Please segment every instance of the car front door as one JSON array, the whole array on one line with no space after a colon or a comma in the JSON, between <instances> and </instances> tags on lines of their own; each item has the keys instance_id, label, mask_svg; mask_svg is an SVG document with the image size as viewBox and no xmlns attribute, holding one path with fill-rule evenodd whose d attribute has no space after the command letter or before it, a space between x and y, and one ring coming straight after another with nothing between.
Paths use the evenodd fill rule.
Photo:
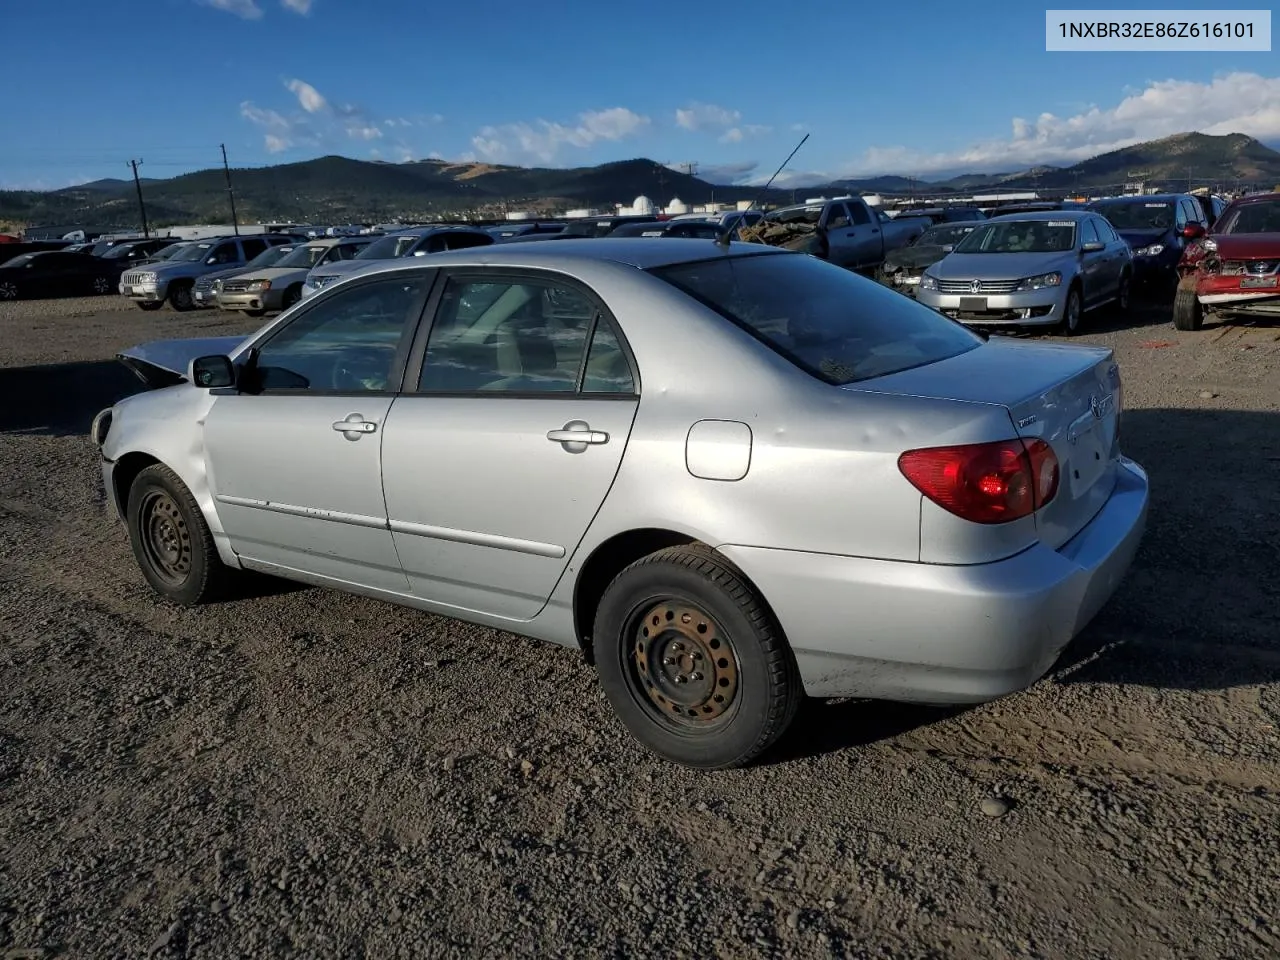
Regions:
<instances>
[{"instance_id":1,"label":"car front door","mask_svg":"<svg viewBox=\"0 0 1280 960\"><path fill-rule=\"evenodd\" d=\"M1092 218L1081 219L1079 227L1081 254L1081 270L1084 304L1086 309L1096 306L1110 295L1106 261L1107 255L1106 248L1089 250L1089 245L1102 244Z\"/></svg>"},{"instance_id":2,"label":"car front door","mask_svg":"<svg viewBox=\"0 0 1280 960\"><path fill-rule=\"evenodd\" d=\"M380 459L386 417L403 373L404 360L431 281L432 271L375 276L311 302L309 307L267 333L245 365L243 391L227 391L216 398L206 420L204 440L216 510L233 549L243 558L291 571L402 593L408 590L387 523L382 487Z\"/></svg>"},{"instance_id":3,"label":"car front door","mask_svg":"<svg viewBox=\"0 0 1280 960\"><path fill-rule=\"evenodd\" d=\"M383 440L383 484L391 532L414 594L442 609L469 610L518 621L531 619L542 609L615 479L638 405L638 383L629 354L604 303L586 287L561 273L493 271L454 272L435 297L434 322L409 367L403 394L392 405Z\"/></svg>"},{"instance_id":4,"label":"car front door","mask_svg":"<svg viewBox=\"0 0 1280 960\"><path fill-rule=\"evenodd\" d=\"M828 250L828 261L837 265L850 268L857 267L857 255L856 232L853 228L848 210L843 202L832 202L827 205L822 215Z\"/></svg>"},{"instance_id":5,"label":"car front door","mask_svg":"<svg viewBox=\"0 0 1280 960\"><path fill-rule=\"evenodd\" d=\"M1108 297L1115 297L1119 295L1120 281L1126 267L1132 260L1126 244L1105 218L1097 217L1092 220L1096 232L1101 242L1105 244L1107 281L1109 290Z\"/></svg>"}]
</instances>

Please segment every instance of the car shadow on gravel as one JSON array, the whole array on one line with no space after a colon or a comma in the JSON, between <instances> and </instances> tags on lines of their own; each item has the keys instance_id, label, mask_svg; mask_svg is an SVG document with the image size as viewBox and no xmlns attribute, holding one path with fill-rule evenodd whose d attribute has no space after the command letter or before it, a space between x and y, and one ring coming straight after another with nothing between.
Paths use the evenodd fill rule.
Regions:
<instances>
[{"instance_id":1,"label":"car shadow on gravel","mask_svg":"<svg viewBox=\"0 0 1280 960\"><path fill-rule=\"evenodd\" d=\"M144 389L143 383L117 360L104 360L17 367L0 367L0 431L28 433L59 437L87 434L93 417L100 411L121 399Z\"/></svg>"},{"instance_id":2,"label":"car shadow on gravel","mask_svg":"<svg viewBox=\"0 0 1280 960\"><path fill-rule=\"evenodd\" d=\"M1280 511L1274 507L1274 491L1280 484L1280 413L1171 408L1129 410L1122 415L1122 444L1127 454L1146 468L1151 485L1147 530L1133 566L1110 602L1066 649L1045 677L1049 684L1104 684L1176 691L1218 691L1280 683L1280 529ZM778 764L872 744L959 716L970 707L936 707L853 699L805 702L790 732L762 762Z\"/></svg>"}]
</instances>

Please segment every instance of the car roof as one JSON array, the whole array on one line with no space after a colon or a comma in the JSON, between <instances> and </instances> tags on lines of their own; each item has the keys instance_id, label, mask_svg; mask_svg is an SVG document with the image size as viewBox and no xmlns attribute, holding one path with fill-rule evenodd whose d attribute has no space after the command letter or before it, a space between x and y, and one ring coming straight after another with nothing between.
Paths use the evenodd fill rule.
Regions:
<instances>
[{"instance_id":1,"label":"car roof","mask_svg":"<svg viewBox=\"0 0 1280 960\"><path fill-rule=\"evenodd\" d=\"M1196 199L1193 195L1178 193L1161 193L1163 194L1138 195L1103 198L1092 202L1091 205L1097 205L1113 203L1139 201L1156 202L1174 201L1184 198Z\"/></svg>"},{"instance_id":2,"label":"car roof","mask_svg":"<svg viewBox=\"0 0 1280 960\"><path fill-rule=\"evenodd\" d=\"M1021 220L1026 221L1055 220L1081 220L1098 215L1092 211L1086 210L1058 209L1060 210L1033 210L996 216L982 222L989 223L995 221Z\"/></svg>"},{"instance_id":3,"label":"car roof","mask_svg":"<svg viewBox=\"0 0 1280 960\"><path fill-rule=\"evenodd\" d=\"M1280 202L1280 192L1271 192L1244 196L1231 201L1232 205L1240 205L1262 203L1269 203Z\"/></svg>"},{"instance_id":4,"label":"car roof","mask_svg":"<svg viewBox=\"0 0 1280 960\"><path fill-rule=\"evenodd\" d=\"M540 267L554 269L571 269L574 265L595 262L610 262L644 270L723 257L728 258L755 255L791 255L792 251L761 244L737 242L724 246L711 239L695 238L671 238L658 245L650 238L604 238L563 239L553 244L535 244L519 243L497 244L431 254L411 260L422 267L461 265L474 266ZM371 268L375 263L385 270L403 269L407 263L404 257L394 260L369 262Z\"/></svg>"}]
</instances>

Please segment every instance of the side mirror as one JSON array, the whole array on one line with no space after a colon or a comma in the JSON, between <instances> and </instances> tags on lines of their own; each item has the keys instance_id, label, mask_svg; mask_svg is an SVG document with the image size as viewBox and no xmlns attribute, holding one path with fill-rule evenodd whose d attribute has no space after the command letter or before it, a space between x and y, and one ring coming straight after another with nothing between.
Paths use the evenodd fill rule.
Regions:
<instances>
[{"instance_id":1,"label":"side mirror","mask_svg":"<svg viewBox=\"0 0 1280 960\"><path fill-rule=\"evenodd\" d=\"M236 381L235 369L230 359L224 355L209 355L192 360L188 372L188 380L197 387L210 389L234 386Z\"/></svg>"},{"instance_id":2,"label":"side mirror","mask_svg":"<svg viewBox=\"0 0 1280 960\"><path fill-rule=\"evenodd\" d=\"M1181 233L1181 236L1186 239L1193 240L1203 237L1205 233L1203 226L1195 222L1186 224Z\"/></svg>"},{"instance_id":3,"label":"side mirror","mask_svg":"<svg viewBox=\"0 0 1280 960\"><path fill-rule=\"evenodd\" d=\"M1081 249L1083 253L1091 253L1101 251L1105 249L1105 244L1097 241L1083 243Z\"/></svg>"}]
</instances>

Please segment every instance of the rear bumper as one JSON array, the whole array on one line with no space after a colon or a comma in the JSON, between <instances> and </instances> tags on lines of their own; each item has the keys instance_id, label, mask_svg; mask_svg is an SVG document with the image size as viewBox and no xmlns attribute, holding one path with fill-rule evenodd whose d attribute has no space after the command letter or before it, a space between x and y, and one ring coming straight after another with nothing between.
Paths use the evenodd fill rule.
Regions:
<instances>
[{"instance_id":1,"label":"rear bumper","mask_svg":"<svg viewBox=\"0 0 1280 960\"><path fill-rule=\"evenodd\" d=\"M1145 530L1148 499L1147 475L1138 464L1123 460L1114 491L1095 519L1057 551L1040 544L1005 560L982 565L950 566L875 560L739 546L721 546L720 551L744 570L770 603L796 655L806 693L818 697L852 696L926 703L971 703L987 701L1024 688L1043 676L1064 649L1111 597L1131 564Z\"/></svg>"}]
</instances>

